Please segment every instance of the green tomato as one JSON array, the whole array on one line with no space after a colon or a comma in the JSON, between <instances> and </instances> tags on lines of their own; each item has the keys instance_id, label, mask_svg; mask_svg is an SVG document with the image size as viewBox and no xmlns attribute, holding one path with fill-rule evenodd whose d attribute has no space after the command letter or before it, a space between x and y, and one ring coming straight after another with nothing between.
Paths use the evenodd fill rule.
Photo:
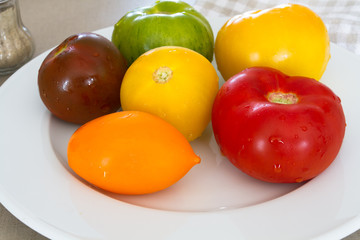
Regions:
<instances>
[{"instance_id":1,"label":"green tomato","mask_svg":"<svg viewBox=\"0 0 360 240\"><path fill-rule=\"evenodd\" d=\"M201 54L211 62L213 58L214 40L213 32L209 23L205 17L188 4L180 1L176 2L172 1L157 1L154 5L146 7L138 8L125 14L115 25L112 35L112 41L118 48L125 58L129 67L140 55L150 50L162 46L179 46L191 49Z\"/></svg>"}]
</instances>

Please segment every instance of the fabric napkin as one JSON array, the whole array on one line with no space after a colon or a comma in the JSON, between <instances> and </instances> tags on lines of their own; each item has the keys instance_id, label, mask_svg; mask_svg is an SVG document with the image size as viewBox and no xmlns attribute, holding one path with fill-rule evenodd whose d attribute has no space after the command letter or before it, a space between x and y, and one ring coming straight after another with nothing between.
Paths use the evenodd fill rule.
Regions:
<instances>
[{"instance_id":1,"label":"fabric napkin","mask_svg":"<svg viewBox=\"0 0 360 240\"><path fill-rule=\"evenodd\" d=\"M345 48L354 53L360 55L360 0L298 0L296 1L288 1L291 3L297 3L308 7L320 16L327 27L330 37L330 41L335 43L340 46ZM289 3L287 1L275 0L197 0L194 6L201 13L208 18L216 16L226 17L230 17L249 11L263 9L273 7L279 4Z\"/></svg>"}]
</instances>

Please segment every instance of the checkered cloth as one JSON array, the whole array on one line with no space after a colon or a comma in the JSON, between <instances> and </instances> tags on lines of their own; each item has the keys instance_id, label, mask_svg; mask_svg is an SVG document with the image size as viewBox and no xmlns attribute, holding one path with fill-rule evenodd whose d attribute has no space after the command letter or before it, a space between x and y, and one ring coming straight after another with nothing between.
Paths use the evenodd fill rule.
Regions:
<instances>
[{"instance_id":1,"label":"checkered cloth","mask_svg":"<svg viewBox=\"0 0 360 240\"><path fill-rule=\"evenodd\" d=\"M360 0L299 0L295 1L289 1L287 2L301 4L307 6L320 16L327 27L331 41L347 49L352 52L360 55ZM273 7L279 4L288 3L281 0L197 0L194 5L195 9L196 9L208 18L215 16L231 17L248 11L256 10Z\"/></svg>"}]
</instances>

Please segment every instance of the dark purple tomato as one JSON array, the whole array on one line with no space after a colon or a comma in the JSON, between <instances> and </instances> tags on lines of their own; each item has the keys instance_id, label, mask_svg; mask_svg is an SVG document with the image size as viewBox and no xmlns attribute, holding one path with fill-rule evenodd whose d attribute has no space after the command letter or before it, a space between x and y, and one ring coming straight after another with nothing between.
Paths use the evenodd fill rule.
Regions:
<instances>
[{"instance_id":1,"label":"dark purple tomato","mask_svg":"<svg viewBox=\"0 0 360 240\"><path fill-rule=\"evenodd\" d=\"M69 37L47 55L40 68L38 74L38 84L40 96L43 102L50 112L60 119L73 123L82 124L100 116L117 111L120 107L120 88L122 80L126 70L126 64L122 55L111 41L100 35L92 33L81 33Z\"/></svg>"}]
</instances>

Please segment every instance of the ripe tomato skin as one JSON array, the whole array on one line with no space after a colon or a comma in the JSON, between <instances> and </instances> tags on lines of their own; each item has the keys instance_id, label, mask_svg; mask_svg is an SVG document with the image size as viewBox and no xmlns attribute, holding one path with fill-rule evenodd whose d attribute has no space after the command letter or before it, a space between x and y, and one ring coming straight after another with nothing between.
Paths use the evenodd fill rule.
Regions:
<instances>
[{"instance_id":1,"label":"ripe tomato skin","mask_svg":"<svg viewBox=\"0 0 360 240\"><path fill-rule=\"evenodd\" d=\"M263 66L275 68L286 74L293 76L304 76L320 80L327 66L330 56L330 42L328 32L324 23L320 17L310 9L304 6L297 4L283 4L267 9L254 11L235 16L229 19L217 33L215 44L215 58L219 70L225 80L247 68L255 66Z\"/></svg>"},{"instance_id":2,"label":"ripe tomato skin","mask_svg":"<svg viewBox=\"0 0 360 240\"><path fill-rule=\"evenodd\" d=\"M170 124L158 117L144 112L134 111L121 111L114 113L105 115L88 122L76 130L69 140L67 152L68 156L68 163L72 170L79 176L91 184L100 188L114 193L135 195L153 193L164 189L172 185L186 175L187 172L195 165L200 163L200 159L194 152L191 146L184 136Z\"/></svg>"},{"instance_id":3,"label":"ripe tomato skin","mask_svg":"<svg viewBox=\"0 0 360 240\"><path fill-rule=\"evenodd\" d=\"M218 76L214 67L207 59L200 54L190 49L176 46L165 46L153 49L140 56L128 69L123 79L120 91L120 97L123 110L131 110L142 111L150 113L160 117L173 125L186 137L188 141L192 141L201 136L210 122L211 116L211 111L214 99L219 89Z\"/></svg>"},{"instance_id":4,"label":"ripe tomato skin","mask_svg":"<svg viewBox=\"0 0 360 240\"><path fill-rule=\"evenodd\" d=\"M223 154L238 168L249 175L261 180L269 182L301 182L315 177L327 168L336 157L341 147L345 132L345 118L340 99L325 85L313 79L302 77L290 77L274 69L262 67L253 67L245 70L229 79L220 89L214 103L212 113L212 126L216 140ZM271 102L267 97L270 92L290 93L295 94L298 99L297 103L291 104L283 104Z\"/></svg>"}]
</instances>

